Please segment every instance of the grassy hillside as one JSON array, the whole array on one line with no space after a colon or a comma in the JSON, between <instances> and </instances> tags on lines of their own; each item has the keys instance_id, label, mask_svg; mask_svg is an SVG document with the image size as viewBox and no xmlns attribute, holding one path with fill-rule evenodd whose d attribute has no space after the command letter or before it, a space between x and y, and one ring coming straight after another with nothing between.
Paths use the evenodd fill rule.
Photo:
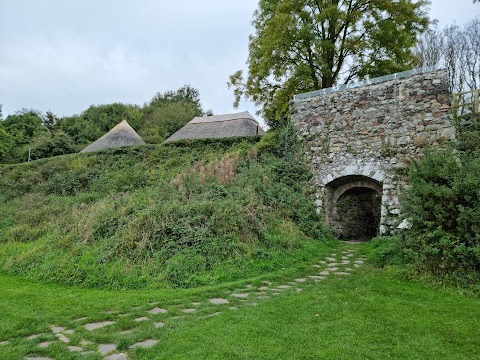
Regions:
<instances>
[{"instance_id":1,"label":"grassy hillside","mask_svg":"<svg viewBox=\"0 0 480 360\"><path fill-rule=\"evenodd\" d=\"M255 145L256 140L201 141L168 145L133 147L94 153L68 155L0 168L0 270L30 278L91 287L120 288L136 288L174 286L185 287L216 283L275 270L301 259L316 257L318 241L325 241L325 236L314 208L302 189L305 171L301 162L273 154L266 145L268 138Z\"/></svg>"}]
</instances>

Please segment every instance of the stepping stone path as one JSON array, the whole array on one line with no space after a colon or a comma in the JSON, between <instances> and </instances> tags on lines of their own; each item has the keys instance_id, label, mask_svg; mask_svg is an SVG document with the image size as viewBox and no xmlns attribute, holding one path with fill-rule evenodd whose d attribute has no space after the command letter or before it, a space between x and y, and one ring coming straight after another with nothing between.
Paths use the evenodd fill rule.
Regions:
<instances>
[{"instance_id":1,"label":"stepping stone path","mask_svg":"<svg viewBox=\"0 0 480 360\"><path fill-rule=\"evenodd\" d=\"M68 350L72 352L78 352L83 351L83 348L78 346L68 346Z\"/></svg>"},{"instance_id":2,"label":"stepping stone path","mask_svg":"<svg viewBox=\"0 0 480 360\"><path fill-rule=\"evenodd\" d=\"M218 305L223 304L228 304L229 302L229 300L221 298L211 298L213 299L209 299L209 301L210 303Z\"/></svg>"},{"instance_id":3,"label":"stepping stone path","mask_svg":"<svg viewBox=\"0 0 480 360\"><path fill-rule=\"evenodd\" d=\"M231 296L238 298L247 298L249 294L247 293L239 293L237 294L231 294Z\"/></svg>"},{"instance_id":4,"label":"stepping stone path","mask_svg":"<svg viewBox=\"0 0 480 360\"><path fill-rule=\"evenodd\" d=\"M128 360L128 357L124 354L114 354L104 357L104 360Z\"/></svg>"},{"instance_id":5,"label":"stepping stone path","mask_svg":"<svg viewBox=\"0 0 480 360\"><path fill-rule=\"evenodd\" d=\"M196 309L190 308L186 308L188 309L183 309L182 312L187 313L191 313L196 312Z\"/></svg>"},{"instance_id":6,"label":"stepping stone path","mask_svg":"<svg viewBox=\"0 0 480 360\"><path fill-rule=\"evenodd\" d=\"M129 348L147 348L152 347L158 343L158 340L153 339L149 339L141 342L138 342L130 346Z\"/></svg>"},{"instance_id":7,"label":"stepping stone path","mask_svg":"<svg viewBox=\"0 0 480 360\"><path fill-rule=\"evenodd\" d=\"M112 321L102 321L104 322L90 323L85 325L84 327L89 331L91 331L102 328L106 326L112 325L116 322Z\"/></svg>"},{"instance_id":8,"label":"stepping stone path","mask_svg":"<svg viewBox=\"0 0 480 360\"><path fill-rule=\"evenodd\" d=\"M158 314L166 314L168 311L165 309L160 308L156 307L157 308L154 308L148 311L148 313L155 315Z\"/></svg>"},{"instance_id":9,"label":"stepping stone path","mask_svg":"<svg viewBox=\"0 0 480 360\"><path fill-rule=\"evenodd\" d=\"M117 346L114 344L101 344L99 345L98 346L98 352L102 355L106 355L113 352L117 350Z\"/></svg>"},{"instance_id":10,"label":"stepping stone path","mask_svg":"<svg viewBox=\"0 0 480 360\"><path fill-rule=\"evenodd\" d=\"M150 319L147 317L138 317L140 318L135 318L134 321L137 322L147 321Z\"/></svg>"},{"instance_id":11,"label":"stepping stone path","mask_svg":"<svg viewBox=\"0 0 480 360\"><path fill-rule=\"evenodd\" d=\"M355 270L364 264L365 258L357 255L356 245L346 243L339 251L313 263L310 268L281 283L273 281L262 280L256 285L248 284L238 288L223 291L225 297L221 297L220 293L211 295L219 297L200 298L183 303L164 304L160 301L151 301L145 304L139 304L129 309L108 310L103 313L108 319L96 322L89 322L89 317L80 317L72 321L89 332L100 329L104 332L121 335L134 334L138 331L134 323L152 322L136 326L143 331L150 326L152 332L149 339L129 344L123 343L130 337L122 337L122 347L130 349L154 347L159 341L159 333L171 330L167 325L177 319L183 318L189 321L205 321L209 318L222 315L222 311L239 311L246 306L258 306L276 296L286 296L299 293L308 287L317 286L317 283L333 277L340 279L352 274ZM68 338L75 333L75 329L69 329L53 323L50 327L51 332L47 341L39 342L36 346L40 348L46 348L55 344L63 344L70 352L78 354L73 356L79 356L93 354L101 355L103 360L129 360L128 351L122 353L118 351L119 343L101 344L94 341L93 335L79 341L74 337ZM54 360L47 357L42 357L31 354L25 357L26 360ZM32 341L40 337L49 335L44 333L30 334L25 339ZM122 324L132 322L125 326L123 331L114 326L120 318ZM9 340L0 341L0 346L6 346L10 344ZM129 311L137 316L131 319ZM51 340L52 332L57 339Z\"/></svg>"}]
</instances>

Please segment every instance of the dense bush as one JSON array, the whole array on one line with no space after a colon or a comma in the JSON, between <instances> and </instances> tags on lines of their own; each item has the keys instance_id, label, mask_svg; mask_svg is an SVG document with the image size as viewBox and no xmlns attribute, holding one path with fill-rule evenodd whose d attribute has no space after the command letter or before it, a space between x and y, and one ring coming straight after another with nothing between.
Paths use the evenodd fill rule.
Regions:
<instances>
[{"instance_id":1,"label":"dense bush","mask_svg":"<svg viewBox=\"0 0 480 360\"><path fill-rule=\"evenodd\" d=\"M411 273L430 276L437 280L466 285L477 284L480 278L480 152L460 152L450 149L426 153L422 161L415 163L410 175L410 185L402 202L405 214L412 226L411 229L399 235L389 238L378 239L372 242L376 259L383 263L405 263L410 264Z\"/></svg>"}]
</instances>

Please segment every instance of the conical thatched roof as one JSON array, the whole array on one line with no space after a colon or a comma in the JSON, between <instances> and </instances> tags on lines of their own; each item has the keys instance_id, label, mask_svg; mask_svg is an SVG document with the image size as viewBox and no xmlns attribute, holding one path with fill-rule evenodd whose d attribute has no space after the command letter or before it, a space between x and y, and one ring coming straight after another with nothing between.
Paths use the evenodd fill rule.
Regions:
<instances>
[{"instance_id":1,"label":"conical thatched roof","mask_svg":"<svg viewBox=\"0 0 480 360\"><path fill-rule=\"evenodd\" d=\"M248 112L213 116L197 117L192 120L183 127L168 138L165 142L169 142L188 139L219 138L236 137L243 137L260 135L264 135L265 133L253 116Z\"/></svg>"},{"instance_id":2,"label":"conical thatched roof","mask_svg":"<svg viewBox=\"0 0 480 360\"><path fill-rule=\"evenodd\" d=\"M137 133L128 123L125 119L123 121L110 130L110 131L91 144L84 148L81 152L91 152L104 149L113 148L117 148L125 146L139 145L146 144L143 140Z\"/></svg>"}]
</instances>

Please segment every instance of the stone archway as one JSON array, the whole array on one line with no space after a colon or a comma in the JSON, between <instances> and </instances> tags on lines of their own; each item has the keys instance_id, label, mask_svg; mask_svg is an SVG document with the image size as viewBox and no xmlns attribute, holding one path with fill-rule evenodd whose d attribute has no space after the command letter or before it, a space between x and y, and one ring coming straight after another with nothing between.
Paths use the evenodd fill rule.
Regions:
<instances>
[{"instance_id":1,"label":"stone archway","mask_svg":"<svg viewBox=\"0 0 480 360\"><path fill-rule=\"evenodd\" d=\"M381 214L382 184L374 179L365 176L357 175L350 175L337 178L326 185L327 215L327 222L332 229L335 235L344 239L357 239L368 240L375 236L379 233Z\"/></svg>"}]
</instances>

